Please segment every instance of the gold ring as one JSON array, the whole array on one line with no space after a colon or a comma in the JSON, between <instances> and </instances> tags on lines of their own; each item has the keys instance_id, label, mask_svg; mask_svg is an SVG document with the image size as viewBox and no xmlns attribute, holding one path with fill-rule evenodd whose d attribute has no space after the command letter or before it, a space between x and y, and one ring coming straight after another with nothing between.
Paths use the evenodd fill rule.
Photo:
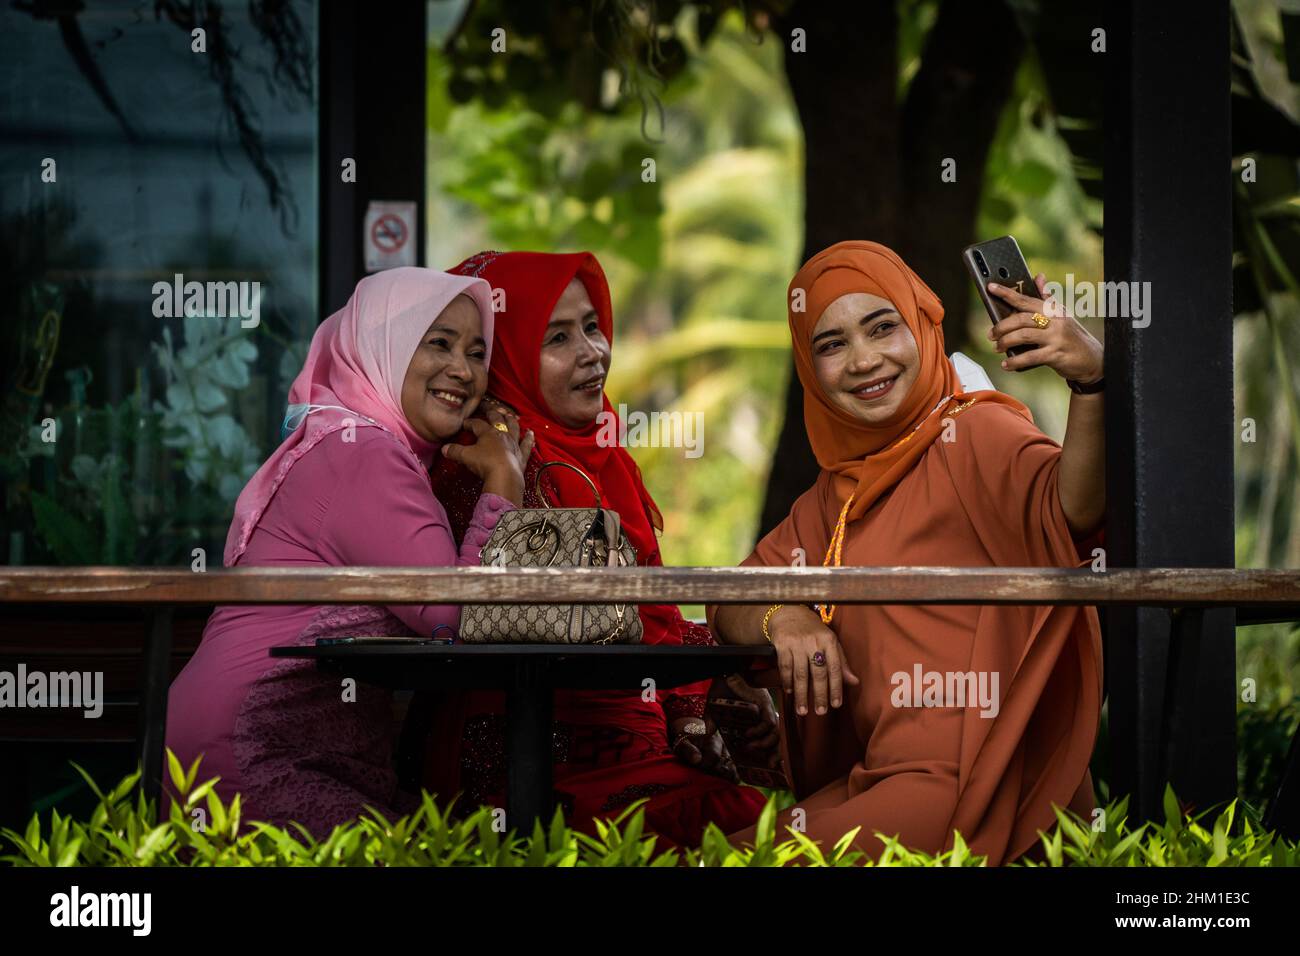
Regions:
<instances>
[{"instance_id":1,"label":"gold ring","mask_svg":"<svg viewBox=\"0 0 1300 956\"><path fill-rule=\"evenodd\" d=\"M1040 313L1036 312L1032 317L1035 324L1038 328L1043 329L1047 328L1050 322L1050 318Z\"/></svg>"},{"instance_id":2,"label":"gold ring","mask_svg":"<svg viewBox=\"0 0 1300 956\"><path fill-rule=\"evenodd\" d=\"M508 433L509 431L508 426L503 423L494 423L494 427L498 430L504 433Z\"/></svg>"}]
</instances>

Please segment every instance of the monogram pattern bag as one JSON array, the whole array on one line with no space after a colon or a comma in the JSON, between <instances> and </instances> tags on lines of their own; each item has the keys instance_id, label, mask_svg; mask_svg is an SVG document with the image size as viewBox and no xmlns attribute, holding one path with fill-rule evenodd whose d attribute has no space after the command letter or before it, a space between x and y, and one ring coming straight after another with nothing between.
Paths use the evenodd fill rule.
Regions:
<instances>
[{"instance_id":1,"label":"monogram pattern bag","mask_svg":"<svg viewBox=\"0 0 1300 956\"><path fill-rule=\"evenodd\" d=\"M503 514L480 554L481 564L509 567L554 567L635 566L637 553L622 530L618 513L600 506L600 495L589 477L579 469L560 460L542 464L535 479L536 496L545 503L540 488L541 472L554 465L573 469L587 481L596 500L595 508L518 508ZM462 608L459 637L465 643L553 643L578 644L640 643L644 629L636 604L605 604L601 605L466 605Z\"/></svg>"}]
</instances>

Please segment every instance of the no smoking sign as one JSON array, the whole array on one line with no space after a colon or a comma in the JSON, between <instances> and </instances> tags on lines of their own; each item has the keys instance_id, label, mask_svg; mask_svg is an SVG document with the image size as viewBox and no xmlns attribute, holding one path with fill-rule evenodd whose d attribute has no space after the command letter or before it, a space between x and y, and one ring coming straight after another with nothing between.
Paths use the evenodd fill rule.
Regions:
<instances>
[{"instance_id":1,"label":"no smoking sign","mask_svg":"<svg viewBox=\"0 0 1300 956\"><path fill-rule=\"evenodd\" d=\"M368 273L396 267L415 265L415 229L417 204L413 202L372 201L368 204L364 224L365 269Z\"/></svg>"}]
</instances>

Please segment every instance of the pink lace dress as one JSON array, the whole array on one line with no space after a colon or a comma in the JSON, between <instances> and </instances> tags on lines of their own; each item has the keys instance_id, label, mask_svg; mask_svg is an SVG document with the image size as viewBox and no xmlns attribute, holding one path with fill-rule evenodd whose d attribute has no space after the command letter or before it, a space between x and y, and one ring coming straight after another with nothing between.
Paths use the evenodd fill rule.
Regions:
<instances>
[{"instance_id":1,"label":"pink lace dress","mask_svg":"<svg viewBox=\"0 0 1300 956\"><path fill-rule=\"evenodd\" d=\"M358 682L354 700L340 676L319 673L311 662L270 658L270 646L314 643L317 637L339 635L431 635L439 625L457 626L460 607L452 605L374 607L370 606L219 606L209 620L197 652L171 685L166 742L186 766L202 754L199 781L221 777L216 789L225 801L242 794L243 818L283 825L295 820L318 836L359 815L367 805L391 817L411 808L398 791L392 760L393 722L391 692ZM458 552L444 510L431 491L428 476L396 440L380 429L364 428L345 442L341 431L322 440L288 474L253 533L239 566L443 566L479 564L478 551L511 503L495 495L483 494Z\"/></svg>"}]
</instances>

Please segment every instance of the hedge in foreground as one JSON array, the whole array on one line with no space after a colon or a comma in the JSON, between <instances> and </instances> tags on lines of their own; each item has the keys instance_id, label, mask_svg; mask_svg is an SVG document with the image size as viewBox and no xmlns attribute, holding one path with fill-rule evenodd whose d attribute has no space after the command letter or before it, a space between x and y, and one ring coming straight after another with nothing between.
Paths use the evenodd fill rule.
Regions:
<instances>
[{"instance_id":1,"label":"hedge in foreground","mask_svg":"<svg viewBox=\"0 0 1300 956\"><path fill-rule=\"evenodd\" d=\"M215 778L195 787L199 761L186 771L169 751L169 771L178 800L172 803L169 819L155 826L155 806L138 790L139 772L128 776L109 792L101 791L83 770L76 767L100 801L84 824L53 810L47 830L35 814L24 833L0 829L0 860L18 866L638 866L930 866L985 866L987 858L972 854L958 833L952 850L936 855L913 851L882 835L887 848L875 862L850 846L857 829L845 835L829 853L793 830L778 842L775 827L776 803L770 799L759 820L755 847L733 847L719 829L710 824L698 849L656 851L656 837L644 832L644 813L638 801L613 820L597 822L595 837L569 829L558 812L547 830L538 822L529 836L495 830L493 808L484 807L458 820L426 793L415 813L391 823L372 811L318 841L296 823L292 830L242 820L238 795L227 805L214 793ZM1126 797L1105 807L1103 830L1064 810L1057 810L1057 826L1041 836L1045 865L1055 866L1300 866L1300 845L1262 830L1233 800L1208 827L1182 812L1172 790L1165 790L1165 823L1128 827Z\"/></svg>"}]
</instances>

